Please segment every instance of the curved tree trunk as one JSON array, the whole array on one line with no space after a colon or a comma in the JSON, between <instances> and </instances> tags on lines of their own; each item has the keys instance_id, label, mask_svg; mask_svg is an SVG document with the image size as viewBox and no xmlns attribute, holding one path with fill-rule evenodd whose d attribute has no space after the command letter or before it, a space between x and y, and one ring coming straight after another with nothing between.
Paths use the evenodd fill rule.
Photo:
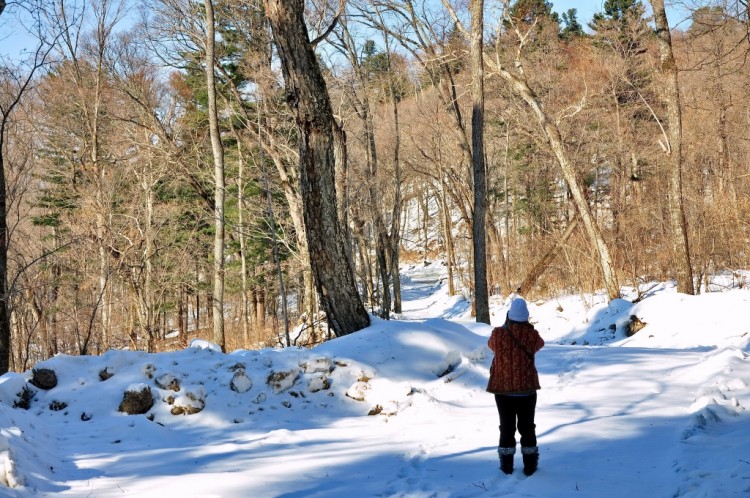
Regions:
<instances>
[{"instance_id":1,"label":"curved tree trunk","mask_svg":"<svg viewBox=\"0 0 750 498\"><path fill-rule=\"evenodd\" d=\"M561 170L584 226L592 247L598 256L605 286L610 300L620 297L619 285L608 248L605 242L575 175L575 171L564 148L564 144L557 125L547 116L537 98L526 82L526 81L512 74L508 70L497 64L498 73L510 84L512 90L526 102L537 117L543 130L548 143L559 163Z\"/></svg>"},{"instance_id":2,"label":"curved tree trunk","mask_svg":"<svg viewBox=\"0 0 750 498\"><path fill-rule=\"evenodd\" d=\"M509 84L511 90L523 99L536 116L543 130L546 139L561 168L563 176L567 184L590 240L592 247L598 256L605 286L610 300L620 297L619 285L608 248L603 238L576 178L574 168L567 155L561 135L558 127L544 112L538 99L525 80L520 59L515 61L521 77L517 76L506 69L497 59L492 64L497 73ZM471 40L471 36L466 30L448 1L444 0L442 2L461 31Z\"/></svg>"},{"instance_id":3,"label":"curved tree trunk","mask_svg":"<svg viewBox=\"0 0 750 498\"><path fill-rule=\"evenodd\" d=\"M341 336L369 326L370 320L359 296L338 219L335 185L334 135L335 124L326 86L309 39L303 16L304 0L265 0L266 12L271 24L282 65L287 93L287 102L295 113L300 143L300 185L311 266L321 305L335 334Z\"/></svg>"}]
</instances>

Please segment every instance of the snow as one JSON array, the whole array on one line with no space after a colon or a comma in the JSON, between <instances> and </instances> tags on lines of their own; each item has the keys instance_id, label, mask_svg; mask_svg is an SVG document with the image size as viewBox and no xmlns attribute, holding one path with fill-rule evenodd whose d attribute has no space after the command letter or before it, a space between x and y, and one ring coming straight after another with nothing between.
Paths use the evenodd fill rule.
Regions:
<instances>
[{"instance_id":1,"label":"snow","mask_svg":"<svg viewBox=\"0 0 750 498\"><path fill-rule=\"evenodd\" d=\"M508 477L497 469L498 419L493 397L484 391L492 354L485 345L492 327L471 321L470 303L460 296L448 296L443 266L437 263L404 268L404 313L389 322L375 318L369 328L311 349L292 348L224 353L202 340L181 351L165 353L110 351L100 357L59 355L35 366L55 370L59 384L47 392L27 384L33 372L0 376L0 496L279 497L497 497L726 497L750 495L750 309L747 273L716 276L714 291L695 296L678 295L671 283L643 285L639 292L626 288L626 298L608 303L605 295L571 295L529 304L531 318L547 343L536 357L542 386L536 412L541 468L530 478L520 472L520 452L516 454L516 472ZM126 389L139 390L149 387L156 402L146 415L129 415L117 411ZM502 324L509 300L492 301L492 325ZM28 410L13 406L25 386L35 391ZM647 326L629 338L624 332L633 314Z\"/></svg>"}]
</instances>

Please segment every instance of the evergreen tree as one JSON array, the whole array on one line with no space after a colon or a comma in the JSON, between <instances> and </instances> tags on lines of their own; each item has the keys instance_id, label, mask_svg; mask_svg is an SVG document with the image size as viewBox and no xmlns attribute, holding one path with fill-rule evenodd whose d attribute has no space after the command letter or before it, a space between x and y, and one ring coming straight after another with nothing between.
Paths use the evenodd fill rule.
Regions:
<instances>
[{"instance_id":1,"label":"evergreen tree","mask_svg":"<svg viewBox=\"0 0 750 498\"><path fill-rule=\"evenodd\" d=\"M577 9L572 8L562 14L562 21L565 25L561 32L561 36L566 39L586 36L582 26L577 18Z\"/></svg>"},{"instance_id":2,"label":"evergreen tree","mask_svg":"<svg viewBox=\"0 0 750 498\"><path fill-rule=\"evenodd\" d=\"M509 10L508 17L517 23L532 24L541 19L548 18L557 21L557 14L552 12L553 3L545 0L516 0L511 6Z\"/></svg>"},{"instance_id":3,"label":"evergreen tree","mask_svg":"<svg viewBox=\"0 0 750 498\"><path fill-rule=\"evenodd\" d=\"M595 43L609 48L617 52L621 57L626 58L645 53L645 39L653 34L647 23L645 16L646 11L644 5L638 0L607 0L604 5L604 11L594 14L593 19L589 26L595 33Z\"/></svg>"}]
</instances>

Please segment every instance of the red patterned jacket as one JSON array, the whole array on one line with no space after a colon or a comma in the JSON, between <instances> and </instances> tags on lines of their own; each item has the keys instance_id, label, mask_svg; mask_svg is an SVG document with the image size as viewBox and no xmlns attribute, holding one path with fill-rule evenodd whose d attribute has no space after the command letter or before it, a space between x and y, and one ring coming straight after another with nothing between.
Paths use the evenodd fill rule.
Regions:
<instances>
[{"instance_id":1,"label":"red patterned jacket","mask_svg":"<svg viewBox=\"0 0 750 498\"><path fill-rule=\"evenodd\" d=\"M525 394L540 389L538 374L533 360L533 355L544 346L544 341L531 324L516 322L508 320L503 326L494 329L488 341L488 345L494 354L489 380L486 391L496 394ZM527 353L510 336L511 332L532 356L530 359Z\"/></svg>"}]
</instances>

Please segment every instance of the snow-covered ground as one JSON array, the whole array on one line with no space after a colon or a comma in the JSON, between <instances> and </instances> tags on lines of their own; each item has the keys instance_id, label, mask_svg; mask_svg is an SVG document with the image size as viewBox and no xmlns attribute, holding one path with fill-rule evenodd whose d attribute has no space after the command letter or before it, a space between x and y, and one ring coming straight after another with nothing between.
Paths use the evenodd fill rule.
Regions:
<instances>
[{"instance_id":1,"label":"snow-covered ground","mask_svg":"<svg viewBox=\"0 0 750 498\"><path fill-rule=\"evenodd\" d=\"M0 496L150 497L495 497L750 497L750 291L733 286L698 296L678 295L668 283L655 286L636 306L623 299L607 304L604 296L568 296L542 303L530 303L531 316L548 344L536 357L542 383L537 412L541 468L528 479L518 470L509 477L497 470L498 419L492 396L484 391L491 355L485 344L492 328L471 321L468 301L447 295L440 264L407 268L404 280L404 311L397 321L374 320L370 328L312 349L245 351L223 354L203 342L173 353L111 351L100 357L57 356L35 367L55 370L59 385L47 391L35 387L29 410L12 407L33 373L0 376ZM145 415L127 415L118 411L125 390L151 389L155 404ZM625 327L633 314L647 325L632 338L625 338ZM493 326L503 322L506 302L492 303ZM191 415L174 415L170 412L192 407L203 410ZM103 371L113 376L101 381Z\"/></svg>"}]
</instances>

